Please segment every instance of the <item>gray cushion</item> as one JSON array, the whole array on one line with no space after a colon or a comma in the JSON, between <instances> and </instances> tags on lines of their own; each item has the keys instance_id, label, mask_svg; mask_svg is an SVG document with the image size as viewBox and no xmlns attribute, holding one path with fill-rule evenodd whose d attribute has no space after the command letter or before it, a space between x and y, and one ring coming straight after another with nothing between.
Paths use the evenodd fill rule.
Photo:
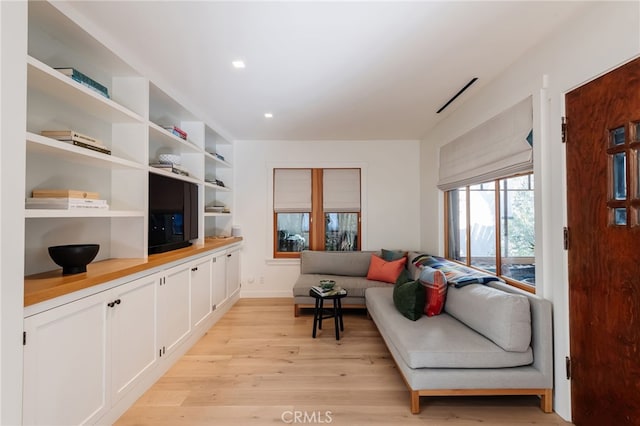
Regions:
<instances>
[{"instance_id":1,"label":"gray cushion","mask_svg":"<svg viewBox=\"0 0 640 426\"><path fill-rule=\"evenodd\" d=\"M312 251L302 251L300 259L300 270L301 274L322 274L366 277L368 271L372 253L379 254L379 252L366 251L354 252L334 252Z\"/></svg>"},{"instance_id":2,"label":"gray cushion","mask_svg":"<svg viewBox=\"0 0 640 426\"><path fill-rule=\"evenodd\" d=\"M512 367L531 364L533 357L531 347L525 352L507 352L488 339L446 313L433 317L423 316L416 321L411 321L400 314L395 307L392 298L393 288L374 287L366 290L366 305L374 318L382 318L382 321L376 321L376 325L386 341L391 344L410 368L489 368Z\"/></svg>"},{"instance_id":3,"label":"gray cushion","mask_svg":"<svg viewBox=\"0 0 640 426\"><path fill-rule=\"evenodd\" d=\"M530 349L531 335L531 317L529 301L526 296L508 293L497 289L480 284L472 284L461 288L449 287L445 306L445 311L471 328L489 339L505 350L515 352L524 352Z\"/></svg>"}]
</instances>

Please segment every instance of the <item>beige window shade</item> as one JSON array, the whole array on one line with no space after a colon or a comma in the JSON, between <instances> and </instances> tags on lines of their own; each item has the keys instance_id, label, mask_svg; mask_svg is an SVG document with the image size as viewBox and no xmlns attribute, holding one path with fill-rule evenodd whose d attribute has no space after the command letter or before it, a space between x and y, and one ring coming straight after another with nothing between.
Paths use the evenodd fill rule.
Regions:
<instances>
[{"instance_id":1,"label":"beige window shade","mask_svg":"<svg viewBox=\"0 0 640 426\"><path fill-rule=\"evenodd\" d=\"M449 190L511 176L518 173L529 172L533 170L533 157L532 148L527 138L532 129L532 97L528 98L458 138L441 147L439 158L439 174L438 189Z\"/></svg>"},{"instance_id":2,"label":"beige window shade","mask_svg":"<svg viewBox=\"0 0 640 426\"><path fill-rule=\"evenodd\" d=\"M312 190L311 169L274 169L274 210L276 213L291 212L310 212L312 207L311 194Z\"/></svg>"},{"instance_id":3,"label":"beige window shade","mask_svg":"<svg viewBox=\"0 0 640 426\"><path fill-rule=\"evenodd\" d=\"M326 212L360 212L360 169L323 169L323 210Z\"/></svg>"}]
</instances>

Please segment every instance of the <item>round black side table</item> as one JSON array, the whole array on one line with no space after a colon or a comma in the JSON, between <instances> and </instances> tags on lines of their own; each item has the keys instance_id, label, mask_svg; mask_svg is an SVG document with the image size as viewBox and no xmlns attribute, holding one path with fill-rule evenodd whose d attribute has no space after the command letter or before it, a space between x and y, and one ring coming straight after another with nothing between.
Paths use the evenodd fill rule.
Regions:
<instances>
[{"instance_id":1,"label":"round black side table","mask_svg":"<svg viewBox=\"0 0 640 426\"><path fill-rule=\"evenodd\" d=\"M341 300L348 295L345 289L339 294L326 296L322 296L313 290L309 290L309 295L315 299L313 330L312 337L315 338L316 336L317 329L322 329L322 325L323 319L334 318L334 321L336 340L340 340L340 331L344 331ZM333 300L333 308L324 308L324 300Z\"/></svg>"}]
</instances>

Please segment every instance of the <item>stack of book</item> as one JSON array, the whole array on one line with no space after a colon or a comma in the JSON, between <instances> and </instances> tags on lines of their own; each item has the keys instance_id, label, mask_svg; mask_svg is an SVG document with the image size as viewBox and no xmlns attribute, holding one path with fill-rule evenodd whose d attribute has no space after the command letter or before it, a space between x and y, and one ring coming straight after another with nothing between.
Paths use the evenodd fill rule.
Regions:
<instances>
[{"instance_id":1,"label":"stack of book","mask_svg":"<svg viewBox=\"0 0 640 426\"><path fill-rule=\"evenodd\" d=\"M54 68L63 74L68 76L77 82L84 86L89 88L103 96L107 98L110 98L107 88L103 85L97 82L84 74L73 68Z\"/></svg>"},{"instance_id":2,"label":"stack of book","mask_svg":"<svg viewBox=\"0 0 640 426\"><path fill-rule=\"evenodd\" d=\"M98 198L98 193L75 190L33 190L31 198L27 198L25 207L28 209L60 209L64 210L83 209L108 209L109 207L106 200Z\"/></svg>"},{"instance_id":3,"label":"stack of book","mask_svg":"<svg viewBox=\"0 0 640 426\"><path fill-rule=\"evenodd\" d=\"M163 128L176 136L177 136L184 140L187 140L187 134L185 131L174 125L170 126L162 126Z\"/></svg>"},{"instance_id":4,"label":"stack of book","mask_svg":"<svg viewBox=\"0 0 640 426\"><path fill-rule=\"evenodd\" d=\"M106 154L111 155L111 150L106 147L100 140L80 133L72 130L43 130L40 135L61 141L68 142L74 145Z\"/></svg>"},{"instance_id":5,"label":"stack of book","mask_svg":"<svg viewBox=\"0 0 640 426\"><path fill-rule=\"evenodd\" d=\"M171 172L177 174L184 176L189 176L189 172L171 163L151 163L150 165L151 167L163 169Z\"/></svg>"},{"instance_id":6,"label":"stack of book","mask_svg":"<svg viewBox=\"0 0 640 426\"><path fill-rule=\"evenodd\" d=\"M312 286L312 290L316 293L322 297L323 297L346 294L345 290L338 286L334 286L333 288L329 289L325 289L320 286Z\"/></svg>"}]
</instances>

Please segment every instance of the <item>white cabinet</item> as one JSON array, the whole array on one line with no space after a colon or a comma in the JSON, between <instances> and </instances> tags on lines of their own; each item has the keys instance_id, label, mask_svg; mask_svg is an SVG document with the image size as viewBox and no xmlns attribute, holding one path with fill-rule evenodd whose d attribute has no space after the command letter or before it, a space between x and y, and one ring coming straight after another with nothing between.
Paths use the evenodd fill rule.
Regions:
<instances>
[{"instance_id":1,"label":"white cabinet","mask_svg":"<svg viewBox=\"0 0 640 426\"><path fill-rule=\"evenodd\" d=\"M225 301L228 296L227 291L226 269L227 257L224 251L214 256L212 260L213 264L212 279L211 283L212 287L212 304L217 308Z\"/></svg>"},{"instance_id":2,"label":"white cabinet","mask_svg":"<svg viewBox=\"0 0 640 426\"><path fill-rule=\"evenodd\" d=\"M226 257L226 273L227 295L228 297L232 297L235 292L239 291L240 287L240 268L239 249L232 249L227 252Z\"/></svg>"},{"instance_id":3,"label":"white cabinet","mask_svg":"<svg viewBox=\"0 0 640 426\"><path fill-rule=\"evenodd\" d=\"M111 385L113 402L119 400L157 361L156 342L156 292L158 279L154 276L149 276L132 282L115 289L107 301L108 312L110 318L112 342L111 346L112 364L112 381Z\"/></svg>"},{"instance_id":4,"label":"white cabinet","mask_svg":"<svg viewBox=\"0 0 640 426\"><path fill-rule=\"evenodd\" d=\"M191 329L190 318L190 270L188 266L180 265L169 270L159 279L158 300L158 352L161 357L174 349L180 343L186 338Z\"/></svg>"},{"instance_id":5,"label":"white cabinet","mask_svg":"<svg viewBox=\"0 0 640 426\"><path fill-rule=\"evenodd\" d=\"M97 420L132 387L157 360L155 343L156 329L155 296L157 278L153 276L130 282L114 289L96 294L44 312L25 319L26 344L24 348L24 384L23 419L25 424L62 425L93 423Z\"/></svg>"},{"instance_id":6,"label":"white cabinet","mask_svg":"<svg viewBox=\"0 0 640 426\"><path fill-rule=\"evenodd\" d=\"M108 408L109 398L107 382L109 370L109 333L107 319L106 295L101 293L25 319L26 344L24 348L24 374L23 423L27 425L68 425L92 423L104 414Z\"/></svg>"},{"instance_id":7,"label":"white cabinet","mask_svg":"<svg viewBox=\"0 0 640 426\"><path fill-rule=\"evenodd\" d=\"M218 307L227 299L233 297L240 287L240 279L239 248L234 248L221 252L214 256L212 267L212 300L213 306Z\"/></svg>"},{"instance_id":8,"label":"white cabinet","mask_svg":"<svg viewBox=\"0 0 640 426\"><path fill-rule=\"evenodd\" d=\"M212 311L212 282L211 278L212 268L212 257L209 256L202 260L193 263L190 269L191 273L190 281L191 287L191 323L192 327L197 327L201 322L205 321Z\"/></svg>"},{"instance_id":9,"label":"white cabinet","mask_svg":"<svg viewBox=\"0 0 640 426\"><path fill-rule=\"evenodd\" d=\"M199 257L167 269L157 268L147 275L86 297L53 307L25 318L23 422L30 425L57 425L88 424L113 421L129 405L169 367L171 363L203 334L231 305L226 303L237 287L239 249L235 247L206 253ZM214 311L213 305L224 309Z\"/></svg>"}]
</instances>

